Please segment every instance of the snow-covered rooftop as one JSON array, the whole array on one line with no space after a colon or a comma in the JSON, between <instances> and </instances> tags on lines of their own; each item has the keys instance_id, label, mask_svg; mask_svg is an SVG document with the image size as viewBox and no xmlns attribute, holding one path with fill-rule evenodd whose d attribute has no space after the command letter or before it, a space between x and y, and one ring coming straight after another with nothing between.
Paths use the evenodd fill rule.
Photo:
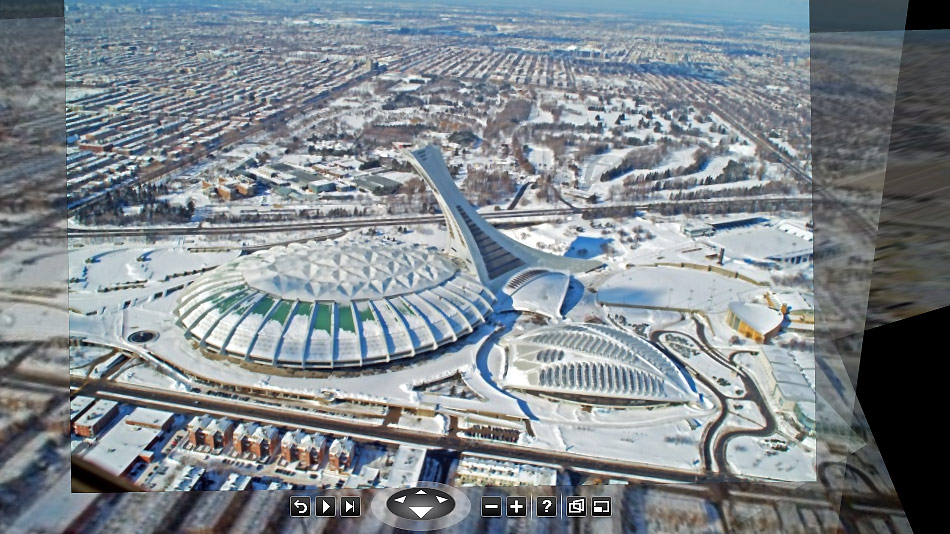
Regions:
<instances>
[{"instance_id":1,"label":"snow-covered rooftop","mask_svg":"<svg viewBox=\"0 0 950 534\"><path fill-rule=\"evenodd\" d=\"M289 300L346 302L351 300L376 299L414 292L440 284L454 275L458 269L447 257L434 249L417 246L392 246L382 242L353 244L343 247L332 241L315 243L298 243L273 247L239 259L232 263L234 269L240 272L249 287Z\"/></svg>"},{"instance_id":2,"label":"snow-covered rooftop","mask_svg":"<svg viewBox=\"0 0 950 534\"><path fill-rule=\"evenodd\" d=\"M345 245L313 242L276 247L234 260L200 278L182 293L175 312L190 335L223 353L280 366L329 367L356 366L410 356L441 346L471 332L489 316L494 298L474 277L458 269L451 259L430 247L375 241Z\"/></svg>"},{"instance_id":3,"label":"snow-covered rooftop","mask_svg":"<svg viewBox=\"0 0 950 534\"><path fill-rule=\"evenodd\" d=\"M161 428L170 422L174 415L170 412L142 407L137 407L134 411L125 418L125 423L129 425L138 426L143 426L155 428Z\"/></svg>"},{"instance_id":4,"label":"snow-covered rooftop","mask_svg":"<svg viewBox=\"0 0 950 534\"><path fill-rule=\"evenodd\" d=\"M738 278L725 276L712 271L668 266L637 266L618 272L599 287L597 295L598 302L605 304L648 308L701 309L708 312L725 311L729 301L742 296L763 291L761 287Z\"/></svg>"},{"instance_id":5,"label":"snow-covered rooftop","mask_svg":"<svg viewBox=\"0 0 950 534\"><path fill-rule=\"evenodd\" d=\"M755 260L780 259L790 256L809 254L813 251L813 243L794 235L773 227L761 226L755 226L739 229L719 232L709 240L725 249L725 255L736 258L747 258Z\"/></svg>"},{"instance_id":6,"label":"snow-covered rooftop","mask_svg":"<svg viewBox=\"0 0 950 534\"><path fill-rule=\"evenodd\" d=\"M387 487L397 488L415 485L419 479L425 462L426 450L422 448L401 444L396 452L394 456L391 470L389 475Z\"/></svg>"},{"instance_id":7,"label":"snow-covered rooftop","mask_svg":"<svg viewBox=\"0 0 950 534\"><path fill-rule=\"evenodd\" d=\"M539 269L527 269L521 273L514 275L505 288L512 300L511 307L516 310L536 313L553 318L561 318L561 310L571 279L570 274L562 272Z\"/></svg>"},{"instance_id":8,"label":"snow-covered rooftop","mask_svg":"<svg viewBox=\"0 0 950 534\"><path fill-rule=\"evenodd\" d=\"M770 332L782 324L784 317L782 313L767 306L761 304L738 302L733 302L729 304L729 310L744 323L748 325L756 331L761 333Z\"/></svg>"},{"instance_id":9,"label":"snow-covered rooftop","mask_svg":"<svg viewBox=\"0 0 950 534\"><path fill-rule=\"evenodd\" d=\"M136 460L139 456L157 437L161 433L161 429L122 423L128 422L130 415L118 424L114 425L84 456L85 459L101 467L108 472L117 476L123 474Z\"/></svg>"}]
</instances>

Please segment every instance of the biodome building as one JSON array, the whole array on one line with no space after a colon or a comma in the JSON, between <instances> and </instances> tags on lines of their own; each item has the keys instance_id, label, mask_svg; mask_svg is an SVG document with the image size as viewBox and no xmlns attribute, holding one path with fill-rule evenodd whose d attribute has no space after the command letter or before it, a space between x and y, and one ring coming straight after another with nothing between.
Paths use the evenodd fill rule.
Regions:
<instances>
[{"instance_id":1,"label":"biodome building","mask_svg":"<svg viewBox=\"0 0 950 534\"><path fill-rule=\"evenodd\" d=\"M502 384L507 388L588 404L639 405L674 404L697 402L701 399L684 372L663 353L647 340L612 327L594 324L584 323L541 327L519 337L502 342L507 357Z\"/></svg>"},{"instance_id":2,"label":"biodome building","mask_svg":"<svg viewBox=\"0 0 950 534\"><path fill-rule=\"evenodd\" d=\"M175 313L189 336L205 347L246 361L298 368L330 368L359 366L408 357L455 340L482 324L491 312L493 297L475 278L463 272L452 259L434 248L381 242L346 244L327 242L309 242L279 246L238 258L212 271L188 287L179 300Z\"/></svg>"}]
</instances>

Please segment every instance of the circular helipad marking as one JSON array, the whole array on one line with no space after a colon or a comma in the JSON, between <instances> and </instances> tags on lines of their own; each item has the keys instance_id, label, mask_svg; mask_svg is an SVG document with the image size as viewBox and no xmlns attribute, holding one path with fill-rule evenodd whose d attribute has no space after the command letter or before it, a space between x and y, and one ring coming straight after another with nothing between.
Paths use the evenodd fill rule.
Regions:
<instances>
[{"instance_id":1,"label":"circular helipad marking","mask_svg":"<svg viewBox=\"0 0 950 534\"><path fill-rule=\"evenodd\" d=\"M471 503L464 493L456 488L432 482L421 482L418 486L410 488L391 488L380 491L373 499L370 505L371 512L383 523L396 528L412 531L427 531L445 528L456 524L469 515L471 508Z\"/></svg>"},{"instance_id":2,"label":"circular helipad marking","mask_svg":"<svg viewBox=\"0 0 950 534\"><path fill-rule=\"evenodd\" d=\"M145 330L142 330L131 333L127 338L127 341L134 343L140 344L148 342L157 339L159 334L157 332Z\"/></svg>"}]
</instances>

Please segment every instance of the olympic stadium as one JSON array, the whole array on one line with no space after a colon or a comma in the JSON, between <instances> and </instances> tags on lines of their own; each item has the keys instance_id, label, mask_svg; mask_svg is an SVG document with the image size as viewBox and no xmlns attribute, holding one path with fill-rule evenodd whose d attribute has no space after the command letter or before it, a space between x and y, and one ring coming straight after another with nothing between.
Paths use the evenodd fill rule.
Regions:
<instances>
[{"instance_id":1,"label":"olympic stadium","mask_svg":"<svg viewBox=\"0 0 950 534\"><path fill-rule=\"evenodd\" d=\"M445 216L450 242L444 251L418 245L399 245L377 240L357 243L311 242L277 246L232 260L197 279L180 294L174 313L180 327L201 349L251 363L301 369L357 368L411 357L456 341L484 323L493 310L497 293L515 280L522 294L551 293L552 280L565 282L567 274L599 268L601 262L558 256L532 249L504 235L486 221L460 194L437 147L432 146L406 153L414 167L434 192ZM548 297L543 307L557 309L564 297L565 283L551 303ZM545 299L519 297L514 304L521 310ZM556 272L561 278L546 276Z\"/></svg>"},{"instance_id":2,"label":"olympic stadium","mask_svg":"<svg viewBox=\"0 0 950 534\"><path fill-rule=\"evenodd\" d=\"M192 284L180 298L176 313L188 335L208 348L243 359L280 366L323 368L355 366L390 361L439 347L469 333L489 316L494 297L473 277L465 273L447 256L429 247L375 243L353 244L342 248L328 241L275 247L233 260Z\"/></svg>"}]
</instances>

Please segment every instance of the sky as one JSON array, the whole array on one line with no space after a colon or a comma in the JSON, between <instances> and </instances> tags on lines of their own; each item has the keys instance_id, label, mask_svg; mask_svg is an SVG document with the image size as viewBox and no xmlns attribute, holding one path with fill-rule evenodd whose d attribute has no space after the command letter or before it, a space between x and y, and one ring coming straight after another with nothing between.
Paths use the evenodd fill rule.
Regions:
<instances>
[{"instance_id":1,"label":"sky","mask_svg":"<svg viewBox=\"0 0 950 534\"><path fill-rule=\"evenodd\" d=\"M450 5L474 6L481 5L513 8L522 7L540 9L598 13L639 14L677 18L689 17L690 19L715 18L718 22L731 19L743 22L753 22L790 25L807 28L809 9L808 0L439 0L435 3Z\"/></svg>"}]
</instances>

